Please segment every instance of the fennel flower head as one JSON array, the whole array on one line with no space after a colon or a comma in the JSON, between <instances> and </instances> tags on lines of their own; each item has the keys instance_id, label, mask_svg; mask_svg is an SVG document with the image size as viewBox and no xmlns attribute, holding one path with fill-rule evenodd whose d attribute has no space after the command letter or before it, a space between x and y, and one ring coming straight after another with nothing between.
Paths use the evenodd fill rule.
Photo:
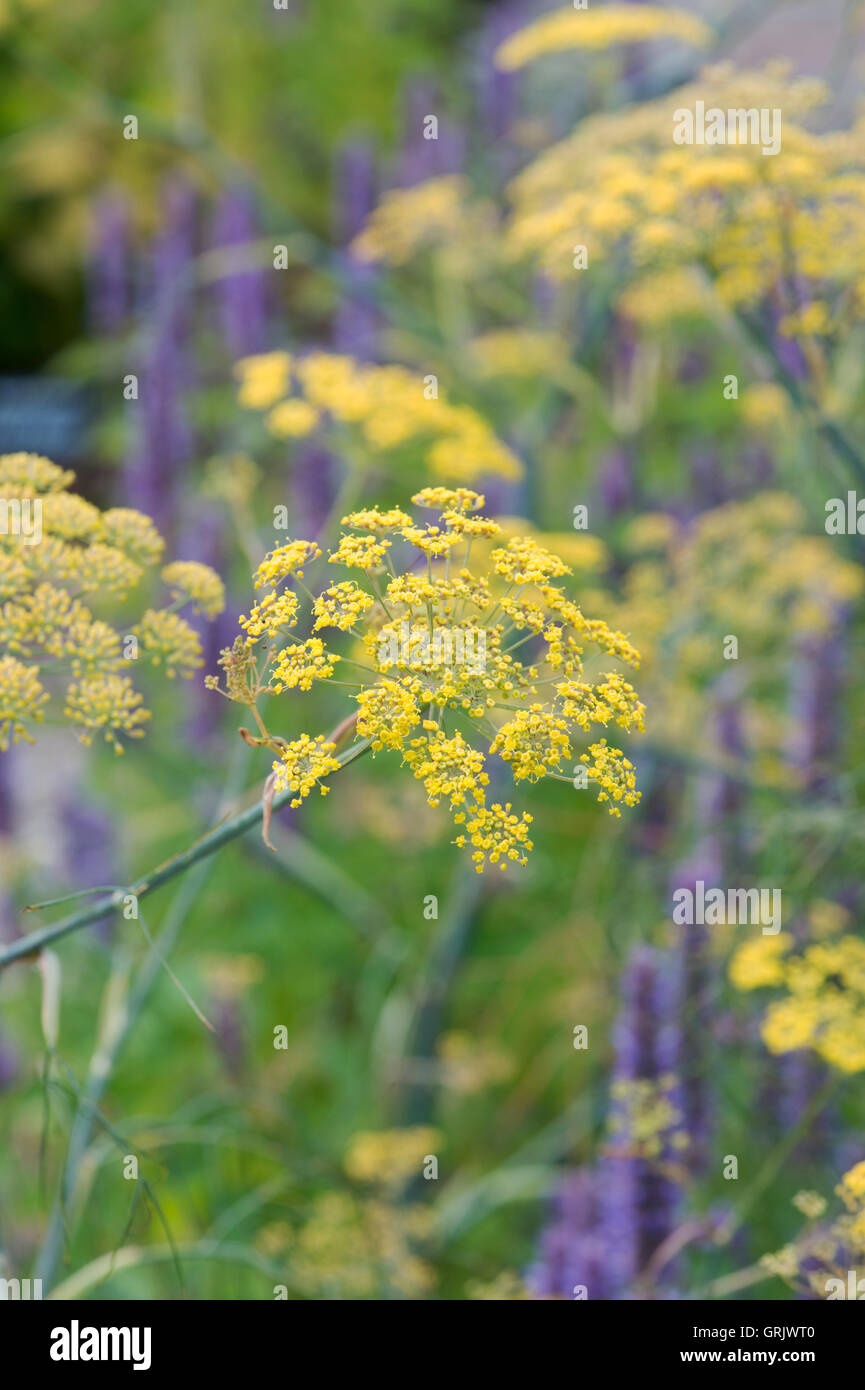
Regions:
<instances>
[{"instance_id":1,"label":"fennel flower head","mask_svg":"<svg viewBox=\"0 0 865 1390\"><path fill-rule=\"evenodd\" d=\"M52 699L57 700L60 718L74 726L86 745L100 732L118 753L123 751L120 736L141 737L148 714L128 672L140 664L161 668L167 676L191 676L203 663L198 633L177 611L190 602L196 610L213 617L225 606L222 580L204 564L177 561L162 568L161 577L170 594L165 608L148 608L127 620L126 600L158 566L165 545L149 517L125 507L103 510L69 490L75 476L45 458L27 453L0 455L0 751L20 740L32 742L32 726L51 716Z\"/></svg>"},{"instance_id":2,"label":"fennel flower head","mask_svg":"<svg viewBox=\"0 0 865 1390\"><path fill-rule=\"evenodd\" d=\"M220 658L225 684L212 675L206 683L252 710L261 736L246 739L275 751L271 787L293 793L293 807L342 765L336 756L338 741L352 728L372 751L397 754L413 777L422 782L430 806L446 805L456 826L455 844L471 852L478 873L487 865L525 864L531 848L530 815L491 797L488 758L500 758L517 784L550 778L595 789L612 814L639 801L633 765L621 749L592 734L613 724L627 731L643 728L644 708L621 669L640 660L626 636L599 619L587 619L562 585L570 567L531 537L511 536L505 544L498 523L479 514L484 498L470 489L433 486L411 498L427 519L418 519L399 508L359 510L341 519L345 529L327 557L311 540L287 540L265 557L253 578L260 595L240 622L242 633ZM330 682L343 690L350 709L335 735L284 738L267 729L257 700Z\"/></svg>"},{"instance_id":3,"label":"fennel flower head","mask_svg":"<svg viewBox=\"0 0 865 1390\"><path fill-rule=\"evenodd\" d=\"M829 1202L818 1192L807 1190L797 1192L792 1204L808 1219L799 1235L780 1250L762 1257L760 1264L771 1274L778 1276L800 1294L830 1300L862 1298L861 1266L865 1255L865 1162L860 1161L844 1173L834 1191L841 1199L844 1210L837 1214L830 1209Z\"/></svg>"},{"instance_id":4,"label":"fennel flower head","mask_svg":"<svg viewBox=\"0 0 865 1390\"><path fill-rule=\"evenodd\" d=\"M326 440L331 433L339 431L341 453L351 467L353 460L373 457L396 475L420 455L426 474L446 484L468 483L485 474L516 482L523 474L522 463L494 433L484 418L469 406L452 403L439 394L436 378L422 378L400 366L362 363L346 355L318 352L296 357L282 350L241 359L234 369L239 382L238 401L243 408L262 412L267 433L280 440L314 437Z\"/></svg>"},{"instance_id":5,"label":"fennel flower head","mask_svg":"<svg viewBox=\"0 0 865 1390\"><path fill-rule=\"evenodd\" d=\"M847 932L831 940L814 942L796 951L796 939L789 931L742 945L731 959L729 973L734 986L742 991L777 986L786 989L786 995L769 1003L761 1028L762 1038L770 1052L777 1055L808 1048L844 1075L865 1072L865 941Z\"/></svg>"}]
</instances>

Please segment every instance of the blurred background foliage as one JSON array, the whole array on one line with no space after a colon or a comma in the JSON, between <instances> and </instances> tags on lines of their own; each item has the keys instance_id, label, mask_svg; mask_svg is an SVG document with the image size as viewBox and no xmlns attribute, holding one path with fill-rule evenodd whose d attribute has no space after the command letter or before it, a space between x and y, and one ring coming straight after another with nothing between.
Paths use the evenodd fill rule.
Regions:
<instances>
[{"instance_id":1,"label":"blurred background foliage","mask_svg":"<svg viewBox=\"0 0 865 1390\"><path fill-rule=\"evenodd\" d=\"M229 585L229 614L202 630L209 672L248 603L249 572L274 543L274 507L287 507L289 534L322 534L352 499L399 505L427 478L419 443L378 451L338 423L312 437L286 438L237 401L236 360L273 350L325 350L437 376L443 396L474 408L522 463L522 479L483 478L489 508L565 557L582 607L621 626L643 652L648 734L630 742L644 802L620 823L560 783L527 790L536 848L526 869L492 883L464 872L439 814L384 755L341 772L331 796L278 816L274 856L251 834L142 903L143 922L213 1030L204 1028L134 920L102 923L58 944L63 1001L58 1046L45 1050L39 971L20 964L0 976L0 1242L8 1274L40 1273L64 1292L97 1298L270 1298L284 1284L290 1297L570 1297L579 1283L594 1297L785 1297L802 1288L803 1254L773 1277L755 1261L795 1240L803 1222L790 1200L804 1188L830 1196L843 1171L864 1157L862 1085L807 1047L773 1056L760 1034L766 999L732 988L726 967L743 938L735 926L683 933L671 923L670 888L693 882L780 885L796 947L858 934L861 909L861 542L824 533L824 503L858 476L824 430L826 400L847 426L861 419L861 312L849 285L865 267L844 268L831 333L775 334L761 357L709 290L646 284L627 254L578 282L507 256L508 180L590 113L620 113L694 78L706 55L672 41L558 54L517 74L494 67L495 48L546 6L395 0L289 3L5 0L0 6L0 452L30 448L76 469L84 495L153 513L179 553L215 565ZM121 886L199 836L239 796L256 797L267 765L237 739L235 718L195 683L152 684L149 737L120 760L99 747L84 755L62 729L0 757L0 883L7 940L32 925L22 906L97 885ZM750 69L777 55L833 84L820 132L855 119L846 97L861 71L861 6L691 5L719 28L712 55ZM384 194L409 191L395 226L419 231L409 251L364 257L356 241ZM333 690L286 705L284 732L327 732L346 711ZM834 388L818 409L799 411L786 377L812 387L814 337ZM139 1156L139 1182L123 1179L125 1155ZM726 635L738 634L740 659L722 660ZM126 374L139 376L140 399L123 399ZM589 507L588 533L573 529L577 505ZM429 1154L438 1157L438 1179L418 1177ZM139 139L121 138L126 116L138 117Z\"/></svg>"}]
</instances>

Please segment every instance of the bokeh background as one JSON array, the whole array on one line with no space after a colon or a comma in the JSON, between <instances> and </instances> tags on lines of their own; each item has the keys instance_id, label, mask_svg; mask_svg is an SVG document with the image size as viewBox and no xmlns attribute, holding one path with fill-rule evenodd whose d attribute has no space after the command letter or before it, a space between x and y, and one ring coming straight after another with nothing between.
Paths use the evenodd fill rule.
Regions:
<instances>
[{"instance_id":1,"label":"bokeh background","mask_svg":"<svg viewBox=\"0 0 865 1390\"><path fill-rule=\"evenodd\" d=\"M200 628L209 672L249 605L250 571L274 543L274 508L287 507L290 535L325 535L341 498L399 506L430 477L422 441L378 448L349 428L277 429L238 395L237 360L277 350L341 353L362 364L399 363L479 413L520 462L521 477L458 477L572 565L578 602L624 630L641 652L647 732L627 742L644 797L621 821L561 782L525 790L537 846L526 868L476 877L450 842L449 824L391 755L340 773L331 795L275 817L274 855L253 832L145 901L145 926L113 916L60 942L59 1040L45 1048L42 974L24 961L0 975L0 1270L82 1298L390 1298L574 1298L815 1298L827 1267L854 1268L857 1235L824 1236L843 1209L834 1188L864 1158L865 978L861 957L863 542L825 533L825 502L865 482L865 137L857 108L865 51L865 6L854 2L681 4L710 36L695 44L662 17L644 42L616 16L656 7L592 4L593 43L554 40L535 57L501 46L554 6L460 0L123 0L0 0L0 452L31 451L72 469L86 498L152 514L176 553L215 566L228 585L228 612ZM240 796L254 797L268 764L238 739L236 712L203 685L153 681L148 736L121 757L55 727L0 754L0 933L6 942L69 909L24 907L97 886L126 884L194 840ZM674 926L671 891L696 882L782 889L786 956L755 928ZM782 153L675 147L670 111L716 101L783 110ZM346 712L335 689L284 702L283 732L327 732ZM214 1028L208 1032L163 965L164 960ZM839 1022L840 1038L813 1021L822 1007Z\"/></svg>"}]
</instances>

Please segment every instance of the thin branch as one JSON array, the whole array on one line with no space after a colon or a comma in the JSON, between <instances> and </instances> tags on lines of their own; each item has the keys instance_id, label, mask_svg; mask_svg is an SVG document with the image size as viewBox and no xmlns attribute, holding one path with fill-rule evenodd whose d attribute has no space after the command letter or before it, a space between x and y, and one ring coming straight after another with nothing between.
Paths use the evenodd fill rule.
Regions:
<instances>
[{"instance_id":1,"label":"thin branch","mask_svg":"<svg viewBox=\"0 0 865 1390\"><path fill-rule=\"evenodd\" d=\"M30 958L48 944L101 919L120 906L127 895L140 899L256 826L263 819L264 805L260 799L251 807L224 821L185 850L122 890L100 899L90 906L70 916L28 934L11 943L0 955L0 971L17 960ZM337 758L341 769L369 750L369 740L362 740L340 753ZM274 799L273 810L279 810L296 794L289 789Z\"/></svg>"}]
</instances>

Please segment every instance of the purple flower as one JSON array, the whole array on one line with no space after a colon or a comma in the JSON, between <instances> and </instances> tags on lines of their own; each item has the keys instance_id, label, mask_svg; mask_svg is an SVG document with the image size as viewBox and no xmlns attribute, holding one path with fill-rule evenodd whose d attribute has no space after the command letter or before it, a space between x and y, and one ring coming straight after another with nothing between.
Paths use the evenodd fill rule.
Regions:
<instances>
[{"instance_id":1,"label":"purple flower","mask_svg":"<svg viewBox=\"0 0 865 1390\"><path fill-rule=\"evenodd\" d=\"M0 837L11 836L14 824L12 775L14 754L14 749L10 748L4 752L0 752Z\"/></svg>"},{"instance_id":2,"label":"purple flower","mask_svg":"<svg viewBox=\"0 0 865 1390\"><path fill-rule=\"evenodd\" d=\"M243 1077L246 1067L246 1045L239 1008L236 1000L232 998L221 998L216 1001L211 1014L214 1030L214 1042L221 1059L230 1077L237 1082Z\"/></svg>"},{"instance_id":3,"label":"purple flower","mask_svg":"<svg viewBox=\"0 0 865 1390\"><path fill-rule=\"evenodd\" d=\"M827 1066L809 1050L799 1050L772 1058L768 1076L771 1110L779 1134L788 1135L801 1124L820 1091L826 1086L829 1073ZM797 1163L814 1164L827 1160L833 1108L824 1106L821 1111L813 1116L791 1156Z\"/></svg>"},{"instance_id":4,"label":"purple flower","mask_svg":"<svg viewBox=\"0 0 865 1390\"><path fill-rule=\"evenodd\" d=\"M234 249L234 256L243 268L232 268L216 282L215 291L222 336L233 360L265 351L269 343L268 325L269 298L267 270L251 263L254 243L261 234L253 196L247 189L236 187L224 192L217 206L213 230L213 246L220 249Z\"/></svg>"},{"instance_id":5,"label":"purple flower","mask_svg":"<svg viewBox=\"0 0 865 1390\"><path fill-rule=\"evenodd\" d=\"M191 384L191 367L187 350L193 294L197 199L193 190L184 182L176 181L169 186L165 200L164 227L154 247L144 329L146 345L139 375L139 400L128 407L136 414L135 438L125 475L127 503L152 516L163 533L169 530L174 514L178 485L194 454L194 445L184 397Z\"/></svg>"},{"instance_id":6,"label":"purple flower","mask_svg":"<svg viewBox=\"0 0 865 1390\"><path fill-rule=\"evenodd\" d=\"M799 637L794 644L788 682L789 734L786 751L787 762L799 773L803 794L811 799L824 797L834 785L831 770L838 748L839 710L843 682L844 646L843 615L836 610L832 615L834 630L824 635ZM770 1117L774 1131L785 1135L800 1124L820 1090L826 1085L827 1067L811 1051L801 1050L767 1059L764 1086L764 1114ZM826 1107L811 1121L793 1156L799 1162L814 1163L827 1157L832 1111ZM808 938L805 923L801 920L787 925L801 946Z\"/></svg>"},{"instance_id":7,"label":"purple flower","mask_svg":"<svg viewBox=\"0 0 865 1390\"><path fill-rule=\"evenodd\" d=\"M527 1284L537 1297L573 1298L575 1286L584 1285L589 1299L619 1300L642 1295L671 1297L669 1263L661 1263L644 1285L639 1284L676 1224L680 1190L663 1167L673 1156L663 1135L661 1154L646 1158L630 1150L628 1134L628 1097L617 1088L611 1106L611 1118L620 1122L595 1168L567 1174L557 1192L551 1218L541 1235L538 1254L527 1275ZM614 1029L613 1083L666 1082L678 1054L674 985L668 958L652 948L639 946L632 952L622 979L621 1007Z\"/></svg>"},{"instance_id":8,"label":"purple flower","mask_svg":"<svg viewBox=\"0 0 865 1390\"><path fill-rule=\"evenodd\" d=\"M798 639L794 649L789 681L790 735L787 750L787 759L800 775L804 792L811 796L823 794L832 786L831 761L837 751L839 723L838 710L842 686L844 662L843 626L838 612L833 615L835 630L831 634Z\"/></svg>"},{"instance_id":9,"label":"purple flower","mask_svg":"<svg viewBox=\"0 0 865 1390\"><path fill-rule=\"evenodd\" d=\"M486 150L494 161L498 175L505 180L515 172L519 153L508 143L513 124L517 118L521 77L520 73L507 73L495 65L495 53L502 43L532 19L531 6L524 0L512 0L491 8L484 17L479 40L477 70L477 93L481 132Z\"/></svg>"},{"instance_id":10,"label":"purple flower","mask_svg":"<svg viewBox=\"0 0 865 1390\"><path fill-rule=\"evenodd\" d=\"M711 1109L711 1055L715 993L717 989L717 965L709 957L709 930L702 924L679 926L680 940L676 953L678 998L676 1009L682 1021L674 1069L680 1078L683 1112L691 1143L689 1158L691 1169L698 1172L705 1164ZM733 866L741 863L740 826L743 794L741 786L724 767L700 772L696 780L692 818L694 826L694 849L671 875L671 890L688 889L693 893L699 880L709 887L722 887ZM715 694L715 706L709 720L718 761L737 763L745 752L741 710L735 689L719 681Z\"/></svg>"},{"instance_id":11,"label":"purple flower","mask_svg":"<svg viewBox=\"0 0 865 1390\"><path fill-rule=\"evenodd\" d=\"M61 822L65 840L64 853L66 881L72 890L112 885L118 881L117 850L114 818L86 798L84 791L80 789L65 801L61 809ZM104 943L110 941L114 931L114 918L110 917L94 924L93 934Z\"/></svg>"},{"instance_id":12,"label":"purple flower","mask_svg":"<svg viewBox=\"0 0 865 1390\"><path fill-rule=\"evenodd\" d=\"M619 447L606 452L601 459L597 476L597 483L602 509L609 518L633 508L635 496L632 459L627 449Z\"/></svg>"},{"instance_id":13,"label":"purple flower","mask_svg":"<svg viewBox=\"0 0 865 1390\"><path fill-rule=\"evenodd\" d=\"M232 644L237 631L237 618L228 605L214 620L186 609L183 615L199 636L204 664L189 682L184 682L183 690L188 711L187 731L190 741L200 753L206 754L218 734L222 709L222 699L204 686L205 675L218 673L218 658L222 649ZM196 501L185 508L178 548L185 560L206 564L219 573L225 573L227 566L227 545L224 519L220 510Z\"/></svg>"},{"instance_id":14,"label":"purple flower","mask_svg":"<svg viewBox=\"0 0 865 1390\"><path fill-rule=\"evenodd\" d=\"M297 446L292 459L290 480L291 494L290 534L312 539L318 536L327 518L335 492L339 464L331 453L322 446L310 440Z\"/></svg>"},{"instance_id":15,"label":"purple flower","mask_svg":"<svg viewBox=\"0 0 865 1390\"><path fill-rule=\"evenodd\" d=\"M673 1157L666 1146L657 1160L627 1155L627 1140L624 1153L617 1153L615 1143L611 1154L603 1159L599 1172L604 1180L601 1209L612 1277L618 1286L626 1289L645 1271L653 1255L673 1229L679 1198L678 1187L660 1168ZM650 1082L660 1084L674 1072L680 1054L675 982L669 959L650 947L638 946L631 953L622 981L620 1012L614 1029L614 1083ZM627 1099L613 1099L612 1117L626 1119ZM681 1100L680 1093L674 1093L674 1100Z\"/></svg>"},{"instance_id":16,"label":"purple flower","mask_svg":"<svg viewBox=\"0 0 865 1390\"><path fill-rule=\"evenodd\" d=\"M718 453L712 448L696 448L690 455L691 490L695 507L698 512L719 506L730 499L732 491L728 472L722 468Z\"/></svg>"},{"instance_id":17,"label":"purple flower","mask_svg":"<svg viewBox=\"0 0 865 1390\"><path fill-rule=\"evenodd\" d=\"M553 1200L550 1218L540 1237L538 1255L526 1275L526 1284L535 1297L545 1299L574 1299L576 1288L584 1287L589 1300L615 1297L609 1278L607 1254L602 1236L597 1229L598 1197L596 1174L586 1169L570 1171L562 1180Z\"/></svg>"},{"instance_id":18,"label":"purple flower","mask_svg":"<svg viewBox=\"0 0 865 1390\"><path fill-rule=\"evenodd\" d=\"M14 832L14 809L13 762L15 755L14 749L10 749L5 752L0 752L0 839L11 838ZM0 941L11 941L18 933L15 907L12 897L0 883Z\"/></svg>"},{"instance_id":19,"label":"purple flower","mask_svg":"<svg viewBox=\"0 0 865 1390\"><path fill-rule=\"evenodd\" d=\"M531 283L531 296L534 312L543 327L548 328L553 325L560 298L558 286L549 276L542 272L538 272L533 275Z\"/></svg>"},{"instance_id":20,"label":"purple flower","mask_svg":"<svg viewBox=\"0 0 865 1390\"><path fill-rule=\"evenodd\" d=\"M373 360L377 355L379 317L374 300L381 273L372 263L359 261L349 249L351 243L366 224L377 200L377 184L374 146L368 141L356 140L346 144L338 156L335 182L334 237L339 248L337 264L341 273L340 296L333 326L333 344L336 351L364 360Z\"/></svg>"},{"instance_id":21,"label":"purple flower","mask_svg":"<svg viewBox=\"0 0 865 1390\"><path fill-rule=\"evenodd\" d=\"M446 121L442 113L443 101L435 86L426 79L414 79L406 87L404 98L404 123L405 137L397 168L397 184L405 187L444 175L458 172L464 167L466 142L463 132ZM429 122L428 117L435 117L437 128Z\"/></svg>"},{"instance_id":22,"label":"purple flower","mask_svg":"<svg viewBox=\"0 0 865 1390\"><path fill-rule=\"evenodd\" d=\"M714 966L709 957L709 932L706 925L696 924L676 927L681 936L674 957L675 1014L682 1022L677 1034L673 1068L679 1080L679 1093L685 1128L689 1137L688 1163L692 1171L700 1171L705 1165L711 1113L710 1070L711 1025L713 1020ZM720 886L723 871L718 838L708 835L702 841L700 859L695 855L687 864L683 864L671 875L671 889L688 889L693 893L698 880L711 887Z\"/></svg>"},{"instance_id":23,"label":"purple flower","mask_svg":"<svg viewBox=\"0 0 865 1390\"><path fill-rule=\"evenodd\" d=\"M114 817L78 793L66 800L62 808L62 822L65 841L65 875L74 889L94 886L109 886L117 881L117 849Z\"/></svg>"},{"instance_id":24,"label":"purple flower","mask_svg":"<svg viewBox=\"0 0 865 1390\"><path fill-rule=\"evenodd\" d=\"M810 374L808 362L800 345L795 338L782 332L779 325L791 311L799 308L811 298L807 281L802 277L796 276L783 292L779 286L770 310L771 336L775 357L789 377L798 382L806 380ZM790 290L794 295L795 305L790 305Z\"/></svg>"},{"instance_id":25,"label":"purple flower","mask_svg":"<svg viewBox=\"0 0 865 1390\"><path fill-rule=\"evenodd\" d=\"M132 307L131 251L128 207L124 196L114 193L106 193L97 200L94 210L92 245L88 270L88 315L93 334L111 337L122 331L127 325Z\"/></svg>"},{"instance_id":26,"label":"purple flower","mask_svg":"<svg viewBox=\"0 0 865 1390\"><path fill-rule=\"evenodd\" d=\"M0 1092L8 1089L14 1085L21 1073L21 1062L19 1054L16 1048L0 1035Z\"/></svg>"}]
</instances>

